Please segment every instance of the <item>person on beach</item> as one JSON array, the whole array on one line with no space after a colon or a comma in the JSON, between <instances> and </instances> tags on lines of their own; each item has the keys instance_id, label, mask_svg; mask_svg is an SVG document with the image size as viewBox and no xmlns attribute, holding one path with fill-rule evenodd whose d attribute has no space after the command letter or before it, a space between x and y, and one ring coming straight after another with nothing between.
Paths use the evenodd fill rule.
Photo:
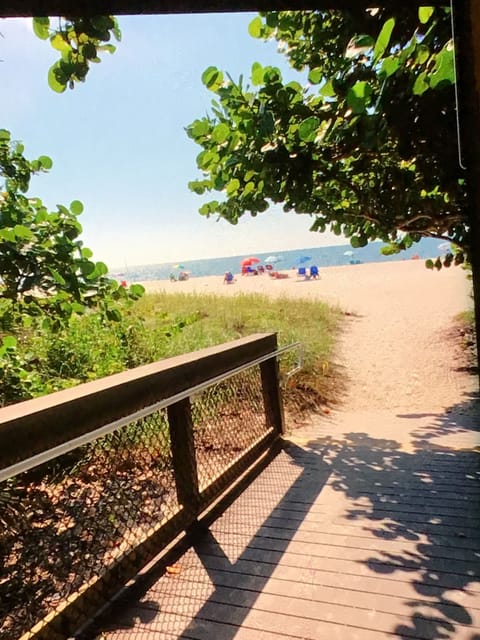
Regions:
<instances>
[{"instance_id":1,"label":"person on beach","mask_svg":"<svg viewBox=\"0 0 480 640\"><path fill-rule=\"evenodd\" d=\"M224 277L224 284L232 284L234 281L233 275L230 271L226 271Z\"/></svg>"}]
</instances>

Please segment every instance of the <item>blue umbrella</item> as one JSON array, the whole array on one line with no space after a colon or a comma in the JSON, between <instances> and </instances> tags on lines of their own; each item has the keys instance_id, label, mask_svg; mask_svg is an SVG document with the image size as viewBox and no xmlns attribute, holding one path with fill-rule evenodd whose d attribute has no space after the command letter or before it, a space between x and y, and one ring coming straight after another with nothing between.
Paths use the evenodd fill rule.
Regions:
<instances>
[{"instance_id":1,"label":"blue umbrella","mask_svg":"<svg viewBox=\"0 0 480 640\"><path fill-rule=\"evenodd\" d=\"M295 260L295 264L301 265L312 260L313 259L309 256L301 256Z\"/></svg>"}]
</instances>

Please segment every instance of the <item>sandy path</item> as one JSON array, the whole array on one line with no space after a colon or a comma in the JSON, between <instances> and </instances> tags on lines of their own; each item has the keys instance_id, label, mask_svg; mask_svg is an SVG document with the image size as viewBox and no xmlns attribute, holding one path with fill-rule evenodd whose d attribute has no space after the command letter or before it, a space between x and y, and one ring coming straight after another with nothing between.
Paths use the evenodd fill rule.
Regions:
<instances>
[{"instance_id":1,"label":"sandy path","mask_svg":"<svg viewBox=\"0 0 480 640\"><path fill-rule=\"evenodd\" d=\"M149 291L159 290L210 293L229 295L256 292L275 297L285 296L324 300L340 306L348 315L337 359L349 378L348 393L342 404L342 412L366 416L365 412L425 413L445 410L464 401L469 395L477 390L477 378L460 370L463 364L461 355L448 335L452 320L460 312L471 306L469 281L461 268L444 269L440 272L430 272L421 261L398 262L325 268L321 270L321 279L316 281L299 281L294 275L284 280L273 280L264 276L238 277L234 285L223 285L221 277L193 278L186 282L166 282L144 283Z\"/></svg>"}]
</instances>

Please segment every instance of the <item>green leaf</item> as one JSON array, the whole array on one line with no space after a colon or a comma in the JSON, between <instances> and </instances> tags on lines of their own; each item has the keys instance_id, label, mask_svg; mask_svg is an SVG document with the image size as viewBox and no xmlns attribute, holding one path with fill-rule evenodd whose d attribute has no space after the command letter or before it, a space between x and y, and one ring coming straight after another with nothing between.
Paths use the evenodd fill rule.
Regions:
<instances>
[{"instance_id":1,"label":"green leaf","mask_svg":"<svg viewBox=\"0 0 480 640\"><path fill-rule=\"evenodd\" d=\"M138 284L132 284L129 288L129 292L134 296L138 298L140 298L145 293L145 289L142 285Z\"/></svg>"},{"instance_id":2,"label":"green leaf","mask_svg":"<svg viewBox=\"0 0 480 640\"><path fill-rule=\"evenodd\" d=\"M386 50L388 48L393 29L395 25L395 18L390 18L384 24L376 41L373 54L373 58L374 62L381 58Z\"/></svg>"},{"instance_id":3,"label":"green leaf","mask_svg":"<svg viewBox=\"0 0 480 640\"><path fill-rule=\"evenodd\" d=\"M114 308L112 309L107 309L106 314L107 318L111 321L116 322L120 322L122 318L122 316L119 310Z\"/></svg>"},{"instance_id":4,"label":"green leaf","mask_svg":"<svg viewBox=\"0 0 480 640\"><path fill-rule=\"evenodd\" d=\"M56 270L55 269L51 269L50 271L53 279L56 283L62 286L66 284L66 282L62 275Z\"/></svg>"},{"instance_id":5,"label":"green leaf","mask_svg":"<svg viewBox=\"0 0 480 640\"><path fill-rule=\"evenodd\" d=\"M69 43L63 38L61 34L55 33L50 39L51 46L55 49L61 52L66 52L71 51L71 47Z\"/></svg>"},{"instance_id":6,"label":"green leaf","mask_svg":"<svg viewBox=\"0 0 480 640\"><path fill-rule=\"evenodd\" d=\"M315 140L318 128L319 128L320 122L318 118L312 116L307 118L300 123L298 131L301 140L307 142L312 142Z\"/></svg>"},{"instance_id":7,"label":"green leaf","mask_svg":"<svg viewBox=\"0 0 480 640\"><path fill-rule=\"evenodd\" d=\"M221 123L214 127L211 135L213 140L218 144L221 144L226 141L230 133L230 129L225 123Z\"/></svg>"},{"instance_id":8,"label":"green leaf","mask_svg":"<svg viewBox=\"0 0 480 640\"><path fill-rule=\"evenodd\" d=\"M227 195L231 195L237 192L240 186L240 181L236 178L234 178L228 183L226 191Z\"/></svg>"},{"instance_id":9,"label":"green leaf","mask_svg":"<svg viewBox=\"0 0 480 640\"><path fill-rule=\"evenodd\" d=\"M48 170L52 169L53 163L50 157L43 155L38 158L38 159L43 169Z\"/></svg>"},{"instance_id":10,"label":"green leaf","mask_svg":"<svg viewBox=\"0 0 480 640\"><path fill-rule=\"evenodd\" d=\"M429 47L422 43L417 48L415 54L415 59L417 64L422 65L426 63L430 56L430 52Z\"/></svg>"},{"instance_id":11,"label":"green leaf","mask_svg":"<svg viewBox=\"0 0 480 640\"><path fill-rule=\"evenodd\" d=\"M37 37L44 40L48 39L49 35L49 28L50 22L48 17L34 17L33 20L33 31Z\"/></svg>"},{"instance_id":12,"label":"green leaf","mask_svg":"<svg viewBox=\"0 0 480 640\"><path fill-rule=\"evenodd\" d=\"M79 264L79 268L83 276L88 277L90 276L94 273L95 269L95 264L87 259L86 259ZM87 256L84 257L87 258Z\"/></svg>"},{"instance_id":13,"label":"green leaf","mask_svg":"<svg viewBox=\"0 0 480 640\"><path fill-rule=\"evenodd\" d=\"M384 59L382 63L381 72L384 76L388 78L396 72L399 67L400 63L399 58L391 56Z\"/></svg>"},{"instance_id":14,"label":"green leaf","mask_svg":"<svg viewBox=\"0 0 480 640\"><path fill-rule=\"evenodd\" d=\"M412 90L414 95L422 95L425 91L429 89L429 85L427 79L427 72L423 71L417 78L413 86Z\"/></svg>"},{"instance_id":15,"label":"green leaf","mask_svg":"<svg viewBox=\"0 0 480 640\"><path fill-rule=\"evenodd\" d=\"M430 85L433 89L442 82L447 82L451 84L455 83L454 55L453 46L446 45L436 57L436 64L433 72L430 78Z\"/></svg>"},{"instance_id":16,"label":"green leaf","mask_svg":"<svg viewBox=\"0 0 480 640\"><path fill-rule=\"evenodd\" d=\"M262 33L263 26L262 19L258 16L257 15L250 23L248 27L248 31L250 35L254 38L260 38Z\"/></svg>"},{"instance_id":17,"label":"green leaf","mask_svg":"<svg viewBox=\"0 0 480 640\"><path fill-rule=\"evenodd\" d=\"M425 267L428 269L433 269L434 267L434 263L431 259L427 259L425 262Z\"/></svg>"},{"instance_id":18,"label":"green leaf","mask_svg":"<svg viewBox=\"0 0 480 640\"><path fill-rule=\"evenodd\" d=\"M202 82L208 89L213 88L219 84L223 81L223 75L221 71L213 66L209 66L203 73L201 77Z\"/></svg>"},{"instance_id":19,"label":"green leaf","mask_svg":"<svg viewBox=\"0 0 480 640\"><path fill-rule=\"evenodd\" d=\"M328 80L321 88L319 94L325 97L332 97L336 96L336 92L332 81Z\"/></svg>"},{"instance_id":20,"label":"green leaf","mask_svg":"<svg viewBox=\"0 0 480 640\"><path fill-rule=\"evenodd\" d=\"M350 239L350 243L353 248L360 248L365 246L369 243L366 237L359 235L353 235Z\"/></svg>"},{"instance_id":21,"label":"green leaf","mask_svg":"<svg viewBox=\"0 0 480 640\"><path fill-rule=\"evenodd\" d=\"M428 22L434 11L434 7L424 6L423 7L419 7L418 12L419 19L422 24L426 24Z\"/></svg>"},{"instance_id":22,"label":"green leaf","mask_svg":"<svg viewBox=\"0 0 480 640\"><path fill-rule=\"evenodd\" d=\"M27 227L23 225L16 225L13 229L15 236L17 239L28 240L32 239L34 236L33 232Z\"/></svg>"},{"instance_id":23,"label":"green leaf","mask_svg":"<svg viewBox=\"0 0 480 640\"><path fill-rule=\"evenodd\" d=\"M255 183L251 181L246 184L244 189L243 191L243 195L246 196L252 192L255 191Z\"/></svg>"},{"instance_id":24,"label":"green leaf","mask_svg":"<svg viewBox=\"0 0 480 640\"><path fill-rule=\"evenodd\" d=\"M322 69L320 68L315 68L310 71L308 75L308 79L311 84L318 84L321 82L323 75Z\"/></svg>"},{"instance_id":25,"label":"green leaf","mask_svg":"<svg viewBox=\"0 0 480 640\"><path fill-rule=\"evenodd\" d=\"M48 76L48 83L51 89L58 93L63 93L66 89L66 83L59 81L58 76L59 78L58 70L59 72L59 63L57 62L49 69Z\"/></svg>"},{"instance_id":26,"label":"green leaf","mask_svg":"<svg viewBox=\"0 0 480 640\"><path fill-rule=\"evenodd\" d=\"M71 202L70 207L70 211L75 215L79 215L83 212L84 208L83 204L79 201L75 200Z\"/></svg>"},{"instance_id":27,"label":"green leaf","mask_svg":"<svg viewBox=\"0 0 480 640\"><path fill-rule=\"evenodd\" d=\"M101 276L103 275L107 275L108 273L108 268L106 264L102 262L96 262L95 265L95 270L97 274Z\"/></svg>"},{"instance_id":28,"label":"green leaf","mask_svg":"<svg viewBox=\"0 0 480 640\"><path fill-rule=\"evenodd\" d=\"M113 54L115 53L117 48L115 45L111 44L108 44L97 47L99 50L110 52L108 53Z\"/></svg>"},{"instance_id":29,"label":"green leaf","mask_svg":"<svg viewBox=\"0 0 480 640\"><path fill-rule=\"evenodd\" d=\"M190 127L190 131L194 138L197 138L205 135L209 132L210 128L210 124L207 120L203 119L204 120L195 120Z\"/></svg>"},{"instance_id":30,"label":"green leaf","mask_svg":"<svg viewBox=\"0 0 480 640\"><path fill-rule=\"evenodd\" d=\"M0 141L8 141L11 139L11 135L9 131L5 129L0 129Z\"/></svg>"},{"instance_id":31,"label":"green leaf","mask_svg":"<svg viewBox=\"0 0 480 640\"><path fill-rule=\"evenodd\" d=\"M15 337L10 335L8 335L3 337L2 342L3 346L7 349L12 349L16 347L17 345L17 341Z\"/></svg>"},{"instance_id":32,"label":"green leaf","mask_svg":"<svg viewBox=\"0 0 480 640\"><path fill-rule=\"evenodd\" d=\"M359 114L365 112L372 90L371 86L365 81L358 81L348 90L347 97L347 104L352 110L354 114Z\"/></svg>"},{"instance_id":33,"label":"green leaf","mask_svg":"<svg viewBox=\"0 0 480 640\"><path fill-rule=\"evenodd\" d=\"M258 86L262 84L264 80L264 68L259 62L254 62L252 66L251 72L251 76L252 82L254 86Z\"/></svg>"},{"instance_id":34,"label":"green leaf","mask_svg":"<svg viewBox=\"0 0 480 640\"><path fill-rule=\"evenodd\" d=\"M265 84L272 83L272 84L277 83L281 80L281 74L280 69L276 67L269 66L264 68L264 80Z\"/></svg>"},{"instance_id":35,"label":"green leaf","mask_svg":"<svg viewBox=\"0 0 480 640\"><path fill-rule=\"evenodd\" d=\"M279 19L278 17L278 13L274 12L268 12L266 16L266 23L269 27L274 28L278 26Z\"/></svg>"}]
</instances>

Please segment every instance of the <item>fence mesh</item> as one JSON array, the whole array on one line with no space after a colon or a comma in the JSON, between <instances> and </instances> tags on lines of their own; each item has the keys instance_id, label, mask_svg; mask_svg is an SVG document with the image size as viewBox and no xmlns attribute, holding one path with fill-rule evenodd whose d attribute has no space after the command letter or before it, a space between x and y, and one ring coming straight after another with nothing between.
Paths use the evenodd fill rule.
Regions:
<instances>
[{"instance_id":1,"label":"fence mesh","mask_svg":"<svg viewBox=\"0 0 480 640\"><path fill-rule=\"evenodd\" d=\"M172 467L168 425L165 412L160 411L8 481L0 484L0 640L13 640L20 637L47 614L51 612L91 579L101 575L121 557L152 534L161 522L178 511Z\"/></svg>"},{"instance_id":2,"label":"fence mesh","mask_svg":"<svg viewBox=\"0 0 480 640\"><path fill-rule=\"evenodd\" d=\"M130 424L54 460L0 484L0 640L17 640L25 634L25 638L36 637L31 628L48 614L57 611L86 585L104 576L121 561L131 561L125 557L133 550L140 560L144 559L139 546L161 529L155 540L159 547L166 541L162 524L168 521L170 529L186 526L177 497L167 409ZM218 477L232 479L232 464L239 459L267 434L274 436L273 429L266 416L261 368L254 366L204 390L190 399L196 466L200 491L207 501L218 493L221 483L212 484ZM253 450L239 464L249 463ZM101 583L98 606L103 604Z\"/></svg>"},{"instance_id":3,"label":"fence mesh","mask_svg":"<svg viewBox=\"0 0 480 640\"><path fill-rule=\"evenodd\" d=\"M195 448L200 491L204 490L227 467L260 438L269 431L266 421L260 371L259 366L242 372L208 388L192 400L192 416L194 428Z\"/></svg>"}]
</instances>

